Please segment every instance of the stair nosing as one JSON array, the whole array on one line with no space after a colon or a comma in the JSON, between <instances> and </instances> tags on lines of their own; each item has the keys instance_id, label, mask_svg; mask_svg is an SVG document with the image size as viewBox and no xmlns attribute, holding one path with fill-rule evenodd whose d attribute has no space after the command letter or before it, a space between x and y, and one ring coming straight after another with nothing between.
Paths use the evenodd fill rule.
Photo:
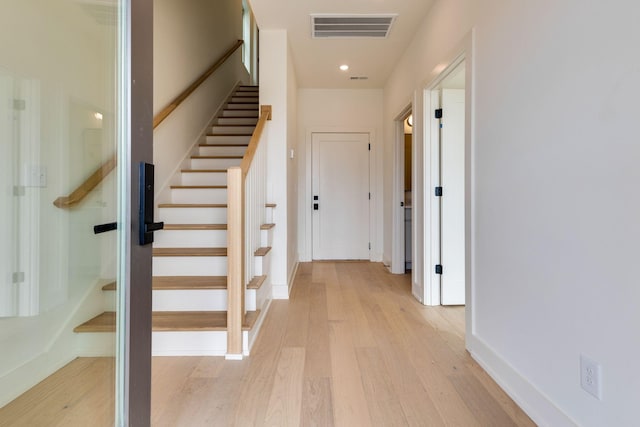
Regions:
<instances>
[{"instance_id":1,"label":"stair nosing","mask_svg":"<svg viewBox=\"0 0 640 427\"><path fill-rule=\"evenodd\" d=\"M225 185L226 186L217 185L219 186L190 185L173 185L175 186L170 186L171 189L225 189L229 188Z\"/></svg>"},{"instance_id":2,"label":"stair nosing","mask_svg":"<svg viewBox=\"0 0 640 427\"><path fill-rule=\"evenodd\" d=\"M226 208L229 206L226 204L200 204L168 203L158 204L158 208Z\"/></svg>"},{"instance_id":3,"label":"stair nosing","mask_svg":"<svg viewBox=\"0 0 640 427\"><path fill-rule=\"evenodd\" d=\"M244 157L242 156L192 156L191 159L241 159Z\"/></svg>"},{"instance_id":4,"label":"stair nosing","mask_svg":"<svg viewBox=\"0 0 640 427\"><path fill-rule=\"evenodd\" d=\"M166 224L165 222L163 230L168 231L196 230L227 230L227 224Z\"/></svg>"},{"instance_id":5,"label":"stair nosing","mask_svg":"<svg viewBox=\"0 0 640 427\"><path fill-rule=\"evenodd\" d=\"M152 314L152 332L177 331L222 331L226 332L227 328L226 317L226 311L154 311ZM219 325L210 325L202 327L177 326L173 327L169 326L161 326L155 323L163 316L171 315L177 318L181 315L200 316L204 316L214 313L224 321ZM112 311L105 311L80 325L74 328L74 332L79 333L96 333L115 332L116 328L116 313ZM242 331L248 331L253 328L260 314L260 310L247 311L242 327ZM101 324L92 326L88 324L94 320L100 318L104 318Z\"/></svg>"},{"instance_id":6,"label":"stair nosing","mask_svg":"<svg viewBox=\"0 0 640 427\"><path fill-rule=\"evenodd\" d=\"M182 168L181 173L227 173L227 169L183 169Z\"/></svg>"},{"instance_id":7,"label":"stair nosing","mask_svg":"<svg viewBox=\"0 0 640 427\"><path fill-rule=\"evenodd\" d=\"M163 248L152 248L152 256L157 257L227 257L227 247L205 247L199 248L185 247L183 248L169 247Z\"/></svg>"}]
</instances>

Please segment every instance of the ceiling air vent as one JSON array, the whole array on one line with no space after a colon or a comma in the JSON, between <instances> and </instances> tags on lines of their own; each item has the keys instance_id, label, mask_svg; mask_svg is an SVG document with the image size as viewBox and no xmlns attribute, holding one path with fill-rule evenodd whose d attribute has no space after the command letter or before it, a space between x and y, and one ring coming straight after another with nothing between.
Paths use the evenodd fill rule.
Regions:
<instances>
[{"instance_id":1,"label":"ceiling air vent","mask_svg":"<svg viewBox=\"0 0 640 427\"><path fill-rule=\"evenodd\" d=\"M392 24L397 15L312 15L312 38L387 38Z\"/></svg>"}]
</instances>

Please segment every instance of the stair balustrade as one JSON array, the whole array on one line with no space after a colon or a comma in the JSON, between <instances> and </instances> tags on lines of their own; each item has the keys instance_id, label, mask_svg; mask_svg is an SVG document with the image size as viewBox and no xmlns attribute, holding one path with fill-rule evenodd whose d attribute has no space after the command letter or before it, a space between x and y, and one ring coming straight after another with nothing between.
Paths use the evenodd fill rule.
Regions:
<instances>
[{"instance_id":1,"label":"stair balustrade","mask_svg":"<svg viewBox=\"0 0 640 427\"><path fill-rule=\"evenodd\" d=\"M228 226L227 237L228 277L227 292L228 303L227 314L227 358L241 358L243 353L242 327L246 311L244 304L246 283L256 275L256 267L253 254L260 246L261 233L260 228L265 222L266 190L266 147L264 131L266 121L271 119L271 106L265 105L260 108L260 117L240 166L228 168L227 197Z\"/></svg>"}]
</instances>

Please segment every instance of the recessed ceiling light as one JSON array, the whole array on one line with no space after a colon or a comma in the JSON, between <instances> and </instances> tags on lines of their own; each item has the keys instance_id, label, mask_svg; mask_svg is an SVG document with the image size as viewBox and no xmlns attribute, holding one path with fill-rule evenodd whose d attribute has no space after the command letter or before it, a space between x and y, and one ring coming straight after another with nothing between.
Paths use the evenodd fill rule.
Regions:
<instances>
[{"instance_id":1,"label":"recessed ceiling light","mask_svg":"<svg viewBox=\"0 0 640 427\"><path fill-rule=\"evenodd\" d=\"M341 65L339 68L341 69L339 70L346 71L349 69L349 66L345 64Z\"/></svg>"}]
</instances>

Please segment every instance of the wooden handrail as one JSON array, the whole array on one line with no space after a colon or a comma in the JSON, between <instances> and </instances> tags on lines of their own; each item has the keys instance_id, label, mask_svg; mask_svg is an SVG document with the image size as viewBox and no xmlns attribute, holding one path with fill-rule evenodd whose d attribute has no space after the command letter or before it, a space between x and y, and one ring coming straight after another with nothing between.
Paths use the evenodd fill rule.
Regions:
<instances>
[{"instance_id":1,"label":"wooden handrail","mask_svg":"<svg viewBox=\"0 0 640 427\"><path fill-rule=\"evenodd\" d=\"M57 208L69 208L79 203L116 167L117 161L115 154L109 159L77 188L68 196L62 196L57 198L53 203Z\"/></svg>"},{"instance_id":2,"label":"wooden handrail","mask_svg":"<svg viewBox=\"0 0 640 427\"><path fill-rule=\"evenodd\" d=\"M266 121L271 120L272 106L270 105L262 105L260 111L260 116L242 160L241 165L243 179L245 178L249 170L259 143Z\"/></svg>"},{"instance_id":3,"label":"wooden handrail","mask_svg":"<svg viewBox=\"0 0 640 427\"><path fill-rule=\"evenodd\" d=\"M244 304L245 294L245 267L245 181L255 154L258 148L266 121L271 119L272 107L268 105L262 105L261 113L240 166L228 168L227 173L227 260L228 264L227 275L227 358L242 358L243 350L242 327L245 316L245 308Z\"/></svg>"},{"instance_id":4,"label":"wooden handrail","mask_svg":"<svg viewBox=\"0 0 640 427\"><path fill-rule=\"evenodd\" d=\"M154 129L167 117L192 93L212 74L243 44L243 40L238 40L235 44L207 70L196 80L167 106L154 117L153 124Z\"/></svg>"},{"instance_id":5,"label":"wooden handrail","mask_svg":"<svg viewBox=\"0 0 640 427\"><path fill-rule=\"evenodd\" d=\"M81 202L116 166L117 162L115 154L105 162L88 178L68 196L63 196L59 197L54 201L54 205L59 208L69 208ZM153 118L153 127L154 129L165 119L191 94L210 76L243 44L243 40L239 40L229 49L208 69L196 80L159 113Z\"/></svg>"}]
</instances>

